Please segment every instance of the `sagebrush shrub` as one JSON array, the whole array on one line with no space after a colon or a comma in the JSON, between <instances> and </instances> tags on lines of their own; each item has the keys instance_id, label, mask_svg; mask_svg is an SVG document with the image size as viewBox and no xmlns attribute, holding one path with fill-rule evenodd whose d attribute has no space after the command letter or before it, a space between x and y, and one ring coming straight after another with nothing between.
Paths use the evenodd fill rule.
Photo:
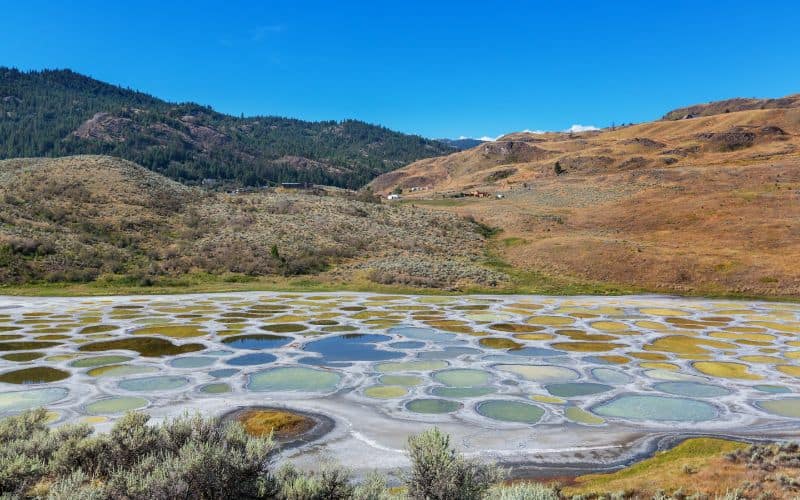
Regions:
<instances>
[{"instance_id":1,"label":"sagebrush shrub","mask_svg":"<svg viewBox=\"0 0 800 500\"><path fill-rule=\"evenodd\" d=\"M464 458L450 445L450 437L437 428L433 428L418 435L410 437L408 441L408 450L411 461L411 471L406 482L409 497L416 500L469 500L483 498L488 489L502 477L501 471L497 467Z\"/></svg>"}]
</instances>

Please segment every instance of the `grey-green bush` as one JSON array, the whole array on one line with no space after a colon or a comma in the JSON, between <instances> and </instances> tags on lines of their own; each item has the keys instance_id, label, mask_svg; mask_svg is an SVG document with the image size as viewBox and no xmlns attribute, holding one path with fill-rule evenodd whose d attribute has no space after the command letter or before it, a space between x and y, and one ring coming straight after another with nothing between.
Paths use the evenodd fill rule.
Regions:
<instances>
[{"instance_id":1,"label":"grey-green bush","mask_svg":"<svg viewBox=\"0 0 800 500\"><path fill-rule=\"evenodd\" d=\"M407 447L411 461L411 470L406 482L409 498L416 500L474 500L481 499L493 484L501 479L503 473L497 467L464 458L450 445L450 438L436 427L420 434L409 438Z\"/></svg>"},{"instance_id":2,"label":"grey-green bush","mask_svg":"<svg viewBox=\"0 0 800 500\"><path fill-rule=\"evenodd\" d=\"M552 486L536 483L529 483L516 483L512 485L500 486L495 486L489 490L487 497L493 500L559 500L560 497L558 489Z\"/></svg>"},{"instance_id":3,"label":"grey-green bush","mask_svg":"<svg viewBox=\"0 0 800 500\"><path fill-rule=\"evenodd\" d=\"M274 446L271 440L249 436L238 423L224 424L217 420L188 415L153 426L146 414L130 413L121 418L108 433L97 434L87 425L66 425L53 429L47 425L47 413L42 409L0 420L0 498L46 498L50 500L152 499L167 500L178 498L189 500L246 499L307 500L476 500L484 498L506 500L554 500L560 497L557 489L536 484L496 485L503 473L499 468L463 458L450 444L450 437L435 428L410 438L407 446L413 467L406 479L406 492L388 490L385 476L376 472L359 481L354 481L350 472L333 463L326 463L317 472L303 472L288 464L275 468L272 461Z\"/></svg>"},{"instance_id":4,"label":"grey-green bush","mask_svg":"<svg viewBox=\"0 0 800 500\"><path fill-rule=\"evenodd\" d=\"M53 430L46 426L46 411L38 410L0 421L0 492L15 497L163 499L275 498L277 486L269 468L269 455L273 448L271 440L248 436L240 425L220 425L217 421L196 416L185 416L159 426L148 425L149 416L139 413L130 413L118 421L109 433L94 435L88 426L66 425Z\"/></svg>"}]
</instances>

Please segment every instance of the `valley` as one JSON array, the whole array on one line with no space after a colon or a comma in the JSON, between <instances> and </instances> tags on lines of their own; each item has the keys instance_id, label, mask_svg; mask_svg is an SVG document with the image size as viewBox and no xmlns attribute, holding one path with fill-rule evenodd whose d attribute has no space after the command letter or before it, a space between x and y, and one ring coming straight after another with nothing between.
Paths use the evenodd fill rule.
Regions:
<instances>
[{"instance_id":1,"label":"valley","mask_svg":"<svg viewBox=\"0 0 800 500\"><path fill-rule=\"evenodd\" d=\"M420 161L376 179L370 184L376 192L403 191L403 203L467 216L500 230L491 251L511 269L534 280L537 275L569 276L577 280L672 293L790 297L800 294L800 270L794 256L800 253L800 112L796 99L786 98L788 108L748 110L661 121L574 134L513 134L459 153Z\"/></svg>"}]
</instances>

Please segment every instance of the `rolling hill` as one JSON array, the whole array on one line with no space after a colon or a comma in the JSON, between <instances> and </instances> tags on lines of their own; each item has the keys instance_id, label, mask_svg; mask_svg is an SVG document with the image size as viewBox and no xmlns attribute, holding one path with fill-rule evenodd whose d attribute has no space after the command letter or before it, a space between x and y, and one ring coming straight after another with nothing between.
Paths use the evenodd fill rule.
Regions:
<instances>
[{"instance_id":1,"label":"rolling hill","mask_svg":"<svg viewBox=\"0 0 800 500\"><path fill-rule=\"evenodd\" d=\"M518 271L563 276L669 292L800 296L800 270L796 256L800 254L800 99L794 96L781 99L755 101L739 99L690 107L666 114L663 120L585 133L509 134L495 141L443 157L421 160L377 178L370 184L376 192L387 193L399 187L405 190L405 202L453 212L502 229L494 250L498 257ZM483 198L459 197L474 191L503 195ZM681 120L673 117L699 115Z\"/></svg>"},{"instance_id":2,"label":"rolling hill","mask_svg":"<svg viewBox=\"0 0 800 500\"><path fill-rule=\"evenodd\" d=\"M236 117L216 112L209 107L191 103L170 103L146 94L104 83L68 70L53 70L26 72L0 67L0 159L22 157L53 157L81 154L102 154L125 158L181 182L255 186L278 182L302 181L357 189L376 176L418 159L449 153L456 149L443 143L401 133L355 120L314 122L272 116Z\"/></svg>"},{"instance_id":3,"label":"rolling hill","mask_svg":"<svg viewBox=\"0 0 800 500\"><path fill-rule=\"evenodd\" d=\"M309 275L341 287L352 283L450 288L474 285L497 286L506 278L501 274L482 267L485 238L479 225L452 214L379 203L365 192L359 197L346 190L329 189L317 195L271 190L231 194L183 185L126 160L105 156L73 156L58 158L26 158L0 161L0 285L103 283L113 286L190 285L202 280L225 284Z\"/></svg>"}]
</instances>

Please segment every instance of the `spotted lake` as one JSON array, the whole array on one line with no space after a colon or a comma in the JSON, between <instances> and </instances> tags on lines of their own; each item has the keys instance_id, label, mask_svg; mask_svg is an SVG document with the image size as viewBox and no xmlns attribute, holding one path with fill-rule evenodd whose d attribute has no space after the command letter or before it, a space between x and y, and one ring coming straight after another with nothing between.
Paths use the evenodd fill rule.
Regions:
<instances>
[{"instance_id":1,"label":"spotted lake","mask_svg":"<svg viewBox=\"0 0 800 500\"><path fill-rule=\"evenodd\" d=\"M613 297L467 296L455 297L358 294L241 293L93 298L32 298L0 297L0 416L44 405L53 423L84 422L104 430L125 411L138 409L162 418L188 411L218 414L249 405L274 405L327 414L337 425L318 445L285 452L302 465L332 455L353 468L393 467L406 463L401 449L407 436L433 424L452 434L462 451L512 463L578 464L584 462L614 464L640 453L664 437L695 433L747 436L797 436L800 419L800 304L748 301L725 301L646 296Z\"/></svg>"}]
</instances>

